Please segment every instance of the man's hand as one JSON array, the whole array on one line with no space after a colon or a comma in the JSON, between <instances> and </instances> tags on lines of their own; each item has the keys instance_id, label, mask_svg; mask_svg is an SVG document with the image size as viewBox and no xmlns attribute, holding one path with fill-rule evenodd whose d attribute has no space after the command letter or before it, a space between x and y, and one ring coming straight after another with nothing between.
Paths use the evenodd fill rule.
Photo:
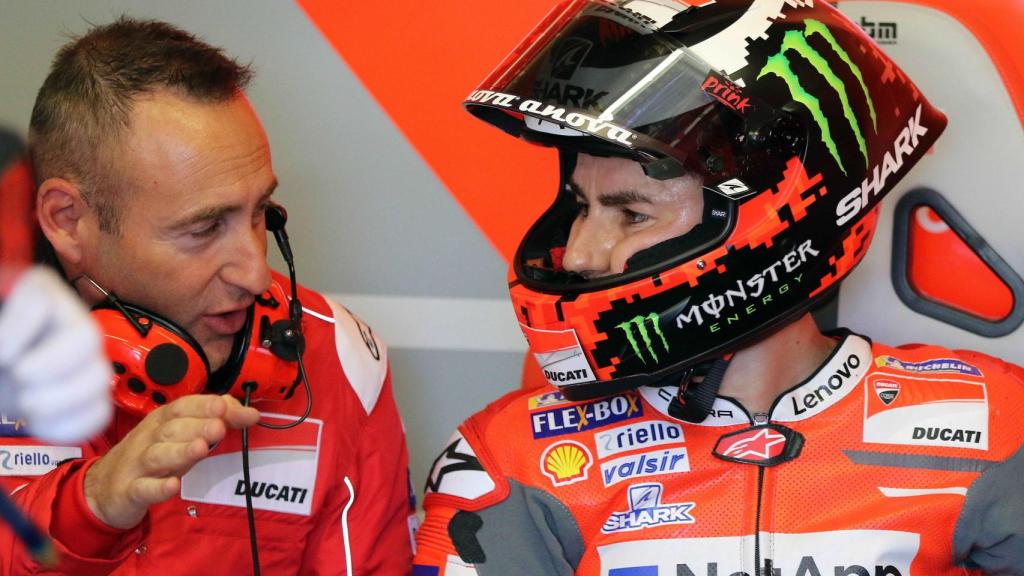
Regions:
<instances>
[{"instance_id":1,"label":"man's hand","mask_svg":"<svg viewBox=\"0 0 1024 576\"><path fill-rule=\"evenodd\" d=\"M151 505L164 501L179 493L181 485L180 478L208 453L210 445L223 439L229 427L239 429L255 424L260 416L256 409L243 406L231 396L192 395L183 397L150 413L110 451L89 469L85 478L85 497L92 511L101 520L112 527L125 529L133 527L141 521Z\"/></svg>"},{"instance_id":2,"label":"man's hand","mask_svg":"<svg viewBox=\"0 0 1024 576\"><path fill-rule=\"evenodd\" d=\"M37 265L20 275L0 311L0 411L8 417L26 419L32 434L44 440L63 443L79 442L99 433L108 422L112 411L110 396L112 368L103 350L100 331L79 298L55 272Z\"/></svg>"}]
</instances>

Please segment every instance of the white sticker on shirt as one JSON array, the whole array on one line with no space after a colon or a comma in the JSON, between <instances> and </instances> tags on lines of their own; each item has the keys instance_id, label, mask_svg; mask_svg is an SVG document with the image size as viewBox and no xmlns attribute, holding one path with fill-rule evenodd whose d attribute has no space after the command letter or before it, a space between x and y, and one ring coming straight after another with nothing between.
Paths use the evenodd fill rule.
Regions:
<instances>
[{"instance_id":1,"label":"white sticker on shirt","mask_svg":"<svg viewBox=\"0 0 1024 576\"><path fill-rule=\"evenodd\" d=\"M678 424L657 420L646 420L605 430L594 434L599 458L604 458L608 456L637 449L684 442L684 435L682 429Z\"/></svg>"},{"instance_id":2,"label":"white sticker on shirt","mask_svg":"<svg viewBox=\"0 0 1024 576\"><path fill-rule=\"evenodd\" d=\"M528 341L532 352L545 377L550 384L559 387L593 381L596 379L574 329L560 331L536 329L520 323L521 328Z\"/></svg>"},{"instance_id":3,"label":"white sticker on shirt","mask_svg":"<svg viewBox=\"0 0 1024 576\"><path fill-rule=\"evenodd\" d=\"M762 543L771 542L770 550L763 549L761 570L754 569L754 536L660 539L625 542L598 547L602 576L660 576L670 575L691 576L745 574L821 575L844 574L896 575L911 576L910 567L920 548L920 536L916 533L882 530L847 530L801 534L762 533Z\"/></svg>"},{"instance_id":4,"label":"white sticker on shirt","mask_svg":"<svg viewBox=\"0 0 1024 576\"><path fill-rule=\"evenodd\" d=\"M79 458L83 455L80 447L36 445L6 445L0 447L0 476L41 476L51 471L61 462L68 459Z\"/></svg>"},{"instance_id":5,"label":"white sticker on shirt","mask_svg":"<svg viewBox=\"0 0 1024 576\"><path fill-rule=\"evenodd\" d=\"M249 428L249 455L252 503L255 509L309 516L311 511L318 468L322 420L309 418L291 429L273 430L257 427ZM245 508L246 491L242 473L241 434L236 432L231 434L220 443L209 456L198 463L182 479L181 497L183 500ZM262 413L261 421L277 425L292 423L296 420L296 416Z\"/></svg>"},{"instance_id":6,"label":"white sticker on shirt","mask_svg":"<svg viewBox=\"0 0 1024 576\"><path fill-rule=\"evenodd\" d=\"M926 377L895 376L882 373L869 376L865 388L865 418L863 436L864 442L890 444L966 448L988 450L988 429L989 415L986 388L984 382Z\"/></svg>"}]
</instances>

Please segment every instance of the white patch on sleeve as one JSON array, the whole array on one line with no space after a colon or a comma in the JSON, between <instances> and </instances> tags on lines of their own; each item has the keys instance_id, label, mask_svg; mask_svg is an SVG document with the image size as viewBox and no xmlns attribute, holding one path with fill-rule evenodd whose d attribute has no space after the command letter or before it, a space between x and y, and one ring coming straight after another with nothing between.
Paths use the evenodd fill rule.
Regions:
<instances>
[{"instance_id":1,"label":"white patch on sleeve","mask_svg":"<svg viewBox=\"0 0 1024 576\"><path fill-rule=\"evenodd\" d=\"M445 449L434 462L426 486L426 494L434 493L451 495L469 500L473 500L491 492L497 485L484 469L471 445L460 432L456 431L449 440Z\"/></svg>"},{"instance_id":2,"label":"white patch on sleeve","mask_svg":"<svg viewBox=\"0 0 1024 576\"><path fill-rule=\"evenodd\" d=\"M340 363L345 374L368 415L373 410L381 392L388 370L387 348L367 324L338 303L327 300L334 316L336 346Z\"/></svg>"}]
</instances>

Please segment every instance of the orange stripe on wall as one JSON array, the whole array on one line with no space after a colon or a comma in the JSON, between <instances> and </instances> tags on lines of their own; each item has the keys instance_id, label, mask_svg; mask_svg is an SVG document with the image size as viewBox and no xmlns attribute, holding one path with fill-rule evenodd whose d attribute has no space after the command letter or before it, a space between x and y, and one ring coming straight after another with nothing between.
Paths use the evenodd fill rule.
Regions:
<instances>
[{"instance_id":1,"label":"orange stripe on wall","mask_svg":"<svg viewBox=\"0 0 1024 576\"><path fill-rule=\"evenodd\" d=\"M506 261L510 260L522 234L553 198L557 184L557 157L552 151L524 144L475 119L463 110L460 103L554 4L549 0L520 0L494 3L447 0L426 3L400 0L385 2L337 2L329 0L298 0L298 3Z\"/></svg>"}]
</instances>

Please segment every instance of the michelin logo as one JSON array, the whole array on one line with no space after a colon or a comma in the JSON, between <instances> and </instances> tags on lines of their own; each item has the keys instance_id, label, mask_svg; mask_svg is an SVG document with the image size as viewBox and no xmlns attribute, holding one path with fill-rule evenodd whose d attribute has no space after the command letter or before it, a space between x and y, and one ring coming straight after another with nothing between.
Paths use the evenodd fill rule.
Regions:
<instances>
[{"instance_id":1,"label":"michelin logo","mask_svg":"<svg viewBox=\"0 0 1024 576\"><path fill-rule=\"evenodd\" d=\"M694 523L694 519L690 512L694 506L693 502L669 504L662 504L661 499L663 487L660 483L650 483L630 486L628 492L629 510L622 512L613 512L602 526L602 533L608 534L619 532L634 531L657 526L675 524L689 524Z\"/></svg>"},{"instance_id":2,"label":"michelin logo","mask_svg":"<svg viewBox=\"0 0 1024 576\"><path fill-rule=\"evenodd\" d=\"M908 372L919 373L955 373L976 376L982 376L981 371L975 366L953 358L946 358L934 359L921 362L905 362L891 356L880 356L875 360L877 367L886 367Z\"/></svg>"}]
</instances>

